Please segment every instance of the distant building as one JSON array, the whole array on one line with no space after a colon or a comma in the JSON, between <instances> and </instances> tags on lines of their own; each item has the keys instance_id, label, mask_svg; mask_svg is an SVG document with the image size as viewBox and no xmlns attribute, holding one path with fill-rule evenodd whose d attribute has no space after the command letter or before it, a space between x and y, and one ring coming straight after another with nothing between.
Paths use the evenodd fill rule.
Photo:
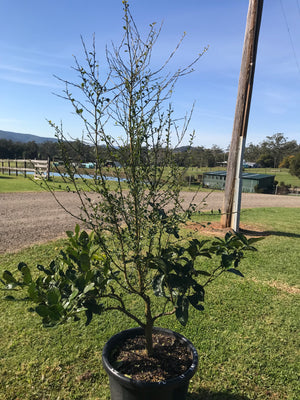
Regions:
<instances>
[{"instance_id":1,"label":"distant building","mask_svg":"<svg viewBox=\"0 0 300 400\"><path fill-rule=\"evenodd\" d=\"M223 161L221 162L217 162L216 165L220 167L227 167L228 162L227 161Z\"/></svg>"},{"instance_id":2,"label":"distant building","mask_svg":"<svg viewBox=\"0 0 300 400\"><path fill-rule=\"evenodd\" d=\"M257 192L272 192L274 188L274 175L261 174L253 173L242 173L242 192L254 193ZM225 190L226 171L215 171L213 172L207 172L203 173L203 185L210 188L214 189L218 189Z\"/></svg>"},{"instance_id":3,"label":"distant building","mask_svg":"<svg viewBox=\"0 0 300 400\"><path fill-rule=\"evenodd\" d=\"M245 162L244 160L243 164L243 168L256 168L258 167L257 163L251 162Z\"/></svg>"},{"instance_id":4,"label":"distant building","mask_svg":"<svg viewBox=\"0 0 300 400\"><path fill-rule=\"evenodd\" d=\"M86 163L81 163L81 167L83 168L90 169L96 168L94 167L96 166L94 162L88 162Z\"/></svg>"},{"instance_id":5,"label":"distant building","mask_svg":"<svg viewBox=\"0 0 300 400\"><path fill-rule=\"evenodd\" d=\"M108 167L112 167L121 168L121 164L117 161L112 161L108 160L107 162L106 160L105 166Z\"/></svg>"}]
</instances>

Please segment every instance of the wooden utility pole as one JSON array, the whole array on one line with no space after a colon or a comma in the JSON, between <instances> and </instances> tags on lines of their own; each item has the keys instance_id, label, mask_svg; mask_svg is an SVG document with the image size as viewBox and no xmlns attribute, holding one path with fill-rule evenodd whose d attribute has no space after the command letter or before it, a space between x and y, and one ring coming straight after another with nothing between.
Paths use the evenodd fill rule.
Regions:
<instances>
[{"instance_id":1,"label":"wooden utility pole","mask_svg":"<svg viewBox=\"0 0 300 400\"><path fill-rule=\"evenodd\" d=\"M255 68L258 41L263 5L263 0L249 0L249 4L241 67L239 81L235 115L232 136L227 167L227 172L224 198L221 222L222 227L230 227L237 233L239 229L239 220L241 204L242 172L243 157L246 139L252 92Z\"/></svg>"}]
</instances>

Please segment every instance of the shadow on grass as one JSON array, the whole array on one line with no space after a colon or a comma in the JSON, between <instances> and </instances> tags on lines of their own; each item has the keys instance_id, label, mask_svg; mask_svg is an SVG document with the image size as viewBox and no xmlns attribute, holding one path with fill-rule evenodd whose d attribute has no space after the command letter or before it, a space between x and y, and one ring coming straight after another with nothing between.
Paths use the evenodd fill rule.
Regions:
<instances>
[{"instance_id":1,"label":"shadow on grass","mask_svg":"<svg viewBox=\"0 0 300 400\"><path fill-rule=\"evenodd\" d=\"M251 236L259 237L270 236L279 236L283 237L300 238L300 234L298 234L290 232L272 231L255 231L244 229L240 229L240 232L244 234L244 235Z\"/></svg>"},{"instance_id":2,"label":"shadow on grass","mask_svg":"<svg viewBox=\"0 0 300 400\"><path fill-rule=\"evenodd\" d=\"M201 389L197 392L189 393L187 396L187 400L249 400L249 398L245 396L236 394L232 394L228 392L213 392L209 390Z\"/></svg>"},{"instance_id":3,"label":"shadow on grass","mask_svg":"<svg viewBox=\"0 0 300 400\"><path fill-rule=\"evenodd\" d=\"M13 179L13 177L11 176L0 175L0 179Z\"/></svg>"}]
</instances>

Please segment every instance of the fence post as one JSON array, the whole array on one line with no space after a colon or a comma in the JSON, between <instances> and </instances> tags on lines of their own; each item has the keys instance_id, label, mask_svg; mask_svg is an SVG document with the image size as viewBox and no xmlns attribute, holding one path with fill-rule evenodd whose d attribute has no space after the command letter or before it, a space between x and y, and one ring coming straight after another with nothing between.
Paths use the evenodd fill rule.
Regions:
<instances>
[{"instance_id":1,"label":"fence post","mask_svg":"<svg viewBox=\"0 0 300 400\"><path fill-rule=\"evenodd\" d=\"M50 178L50 157L48 157L47 160L47 174L46 177L47 175L47 180L51 179Z\"/></svg>"}]
</instances>

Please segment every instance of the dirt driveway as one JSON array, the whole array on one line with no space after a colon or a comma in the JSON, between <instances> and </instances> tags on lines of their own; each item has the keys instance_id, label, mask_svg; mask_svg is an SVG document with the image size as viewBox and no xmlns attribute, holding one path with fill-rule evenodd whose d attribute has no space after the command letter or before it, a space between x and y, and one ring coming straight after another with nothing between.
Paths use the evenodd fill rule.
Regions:
<instances>
[{"instance_id":1,"label":"dirt driveway","mask_svg":"<svg viewBox=\"0 0 300 400\"><path fill-rule=\"evenodd\" d=\"M56 201L50 193L46 192L40 193L8 193L0 194L0 253L10 252L18 250L36 243L41 243L64 236L66 230L73 230L77 220L74 216L69 215ZM258 194L252 194L244 193L242 196L242 208L271 207L277 207L300 208L300 197L292 196L281 196ZM195 203L199 205L199 209L203 210L217 210L222 208L223 196L223 192L213 192L208 197L204 204L205 193L200 193L197 197ZM58 199L66 209L70 210L73 214L78 216L80 211L79 207L80 205L77 196L71 193L57 193ZM184 191L183 196L187 205L191 200L194 193Z\"/></svg>"}]
</instances>

